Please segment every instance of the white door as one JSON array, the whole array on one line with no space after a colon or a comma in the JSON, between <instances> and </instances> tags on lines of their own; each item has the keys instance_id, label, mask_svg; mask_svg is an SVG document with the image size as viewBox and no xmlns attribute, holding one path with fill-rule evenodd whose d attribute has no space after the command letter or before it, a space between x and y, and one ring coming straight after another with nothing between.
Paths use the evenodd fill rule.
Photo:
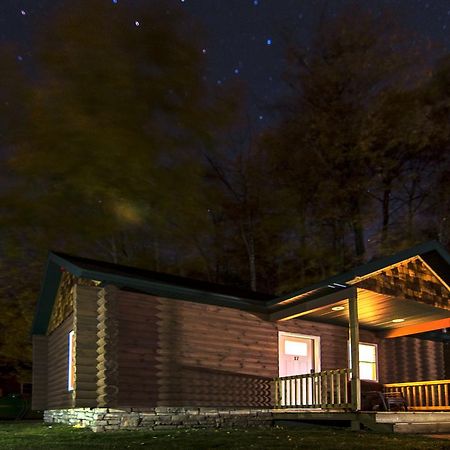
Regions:
<instances>
[{"instance_id":1,"label":"white door","mask_svg":"<svg viewBox=\"0 0 450 450\"><path fill-rule=\"evenodd\" d=\"M319 337L279 332L279 377L285 377L306 374L319 371L320 359L319 355L320 347ZM306 378L301 380L281 381L281 404L285 406L309 406L313 404L313 379Z\"/></svg>"}]
</instances>

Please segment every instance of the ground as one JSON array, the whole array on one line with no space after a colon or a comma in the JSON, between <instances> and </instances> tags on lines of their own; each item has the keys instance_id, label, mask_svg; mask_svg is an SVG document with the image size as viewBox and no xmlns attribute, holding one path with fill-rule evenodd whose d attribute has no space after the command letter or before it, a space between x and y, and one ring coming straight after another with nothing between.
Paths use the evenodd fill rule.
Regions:
<instances>
[{"instance_id":1,"label":"ground","mask_svg":"<svg viewBox=\"0 0 450 450\"><path fill-rule=\"evenodd\" d=\"M248 429L187 430L177 429L158 431L125 431L109 433L94 433L88 430L61 425L45 425L40 422L11 422L0 422L0 446L1 450L14 449L47 449L120 449L150 447L155 450L162 449L224 449L312 449L316 450L331 449L392 449L398 447L404 450L420 449L433 450L450 450L450 439L420 436L385 434L380 434L369 432L354 432L342 429L301 427Z\"/></svg>"}]
</instances>

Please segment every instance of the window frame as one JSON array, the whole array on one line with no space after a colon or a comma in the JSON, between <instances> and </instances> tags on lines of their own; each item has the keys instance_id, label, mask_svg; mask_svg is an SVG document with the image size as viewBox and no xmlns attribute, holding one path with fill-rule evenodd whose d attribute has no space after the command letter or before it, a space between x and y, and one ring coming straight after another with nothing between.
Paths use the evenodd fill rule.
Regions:
<instances>
[{"instance_id":1,"label":"window frame","mask_svg":"<svg viewBox=\"0 0 450 450\"><path fill-rule=\"evenodd\" d=\"M379 363L378 348L378 344L376 343L359 341L359 346L362 345L370 346L374 348L375 350L375 361L364 361L360 359L359 362L360 379L362 379L361 376L361 363L366 363L373 364L375 368L375 379L371 379L367 381L374 381L379 382ZM350 341L348 341L348 356L349 368L352 366L351 361L351 348ZM360 348L358 348L359 353L360 355ZM363 379L366 380L368 379Z\"/></svg>"}]
</instances>

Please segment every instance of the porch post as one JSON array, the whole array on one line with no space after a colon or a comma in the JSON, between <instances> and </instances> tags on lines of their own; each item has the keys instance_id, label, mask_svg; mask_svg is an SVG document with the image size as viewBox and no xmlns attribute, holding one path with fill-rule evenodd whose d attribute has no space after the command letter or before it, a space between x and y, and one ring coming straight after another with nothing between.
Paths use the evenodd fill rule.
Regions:
<instances>
[{"instance_id":1,"label":"porch post","mask_svg":"<svg viewBox=\"0 0 450 450\"><path fill-rule=\"evenodd\" d=\"M361 389L359 363L359 328L358 311L357 288L354 288L348 299L349 309L349 323L350 341L351 363L352 374L351 379L351 388L352 408L357 411L361 410Z\"/></svg>"}]
</instances>

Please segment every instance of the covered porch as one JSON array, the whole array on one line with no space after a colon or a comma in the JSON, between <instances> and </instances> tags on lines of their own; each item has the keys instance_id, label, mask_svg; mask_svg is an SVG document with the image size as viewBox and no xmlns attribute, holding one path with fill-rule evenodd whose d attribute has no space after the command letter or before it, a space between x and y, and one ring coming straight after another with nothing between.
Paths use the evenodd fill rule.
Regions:
<instances>
[{"instance_id":1,"label":"covered porch","mask_svg":"<svg viewBox=\"0 0 450 450\"><path fill-rule=\"evenodd\" d=\"M432 243L371 263L280 300L272 305L271 320L284 322L299 319L328 323L348 327L348 348L342 348L342 352L348 352L348 367L336 367L279 377L274 380L274 404L278 410L310 413L339 412L355 413L369 411L450 412L450 300L450 260L447 253L437 243ZM423 354L420 361L408 361L408 355L398 351L389 351L390 344L412 336L413 342L436 340L442 351L439 375L431 379L425 377L427 364L431 363L432 355ZM369 330L385 348L382 362L387 369L392 366L391 380L375 387L364 380L370 372L370 363L374 366L372 380L379 381L377 372L378 358L371 362L362 352L360 336L363 330ZM410 369L407 376L395 376L394 368L400 364L409 365ZM379 399L378 403L367 401L368 396Z\"/></svg>"}]
</instances>

